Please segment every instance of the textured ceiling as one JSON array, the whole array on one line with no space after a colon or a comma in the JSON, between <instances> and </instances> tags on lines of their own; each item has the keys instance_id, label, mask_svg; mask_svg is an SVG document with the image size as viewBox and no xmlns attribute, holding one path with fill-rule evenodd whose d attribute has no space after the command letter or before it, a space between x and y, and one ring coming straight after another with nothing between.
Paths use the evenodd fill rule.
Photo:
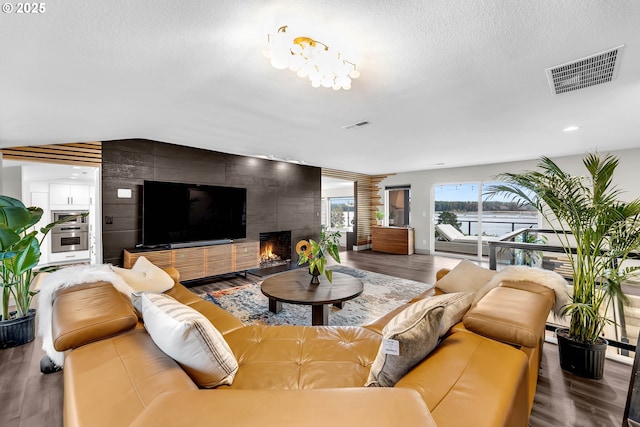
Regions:
<instances>
[{"instance_id":1,"label":"textured ceiling","mask_svg":"<svg viewBox=\"0 0 640 427\"><path fill-rule=\"evenodd\" d=\"M301 160L311 165L364 173L386 173L498 162L626 148L640 147L640 0L489 1L447 0L430 1L342 0L297 1L85 0L47 2L44 14L0 13L0 147L131 138L144 138L245 155L264 155ZM361 76L348 92L314 87L291 72L274 69L262 55L267 33L284 24L306 29L307 36L342 46L357 55ZM544 69L625 44L616 81L557 96L551 95ZM345 131L342 126L364 120L372 124ZM582 126L576 133L561 132L568 125Z\"/></svg>"}]
</instances>

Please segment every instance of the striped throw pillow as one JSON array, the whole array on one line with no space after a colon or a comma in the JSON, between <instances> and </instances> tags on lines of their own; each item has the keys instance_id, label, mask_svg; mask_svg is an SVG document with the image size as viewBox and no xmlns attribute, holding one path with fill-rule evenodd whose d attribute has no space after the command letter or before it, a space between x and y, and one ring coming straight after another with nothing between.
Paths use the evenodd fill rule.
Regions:
<instances>
[{"instance_id":1,"label":"striped throw pillow","mask_svg":"<svg viewBox=\"0 0 640 427\"><path fill-rule=\"evenodd\" d=\"M231 384L238 369L238 363L221 333L202 314L167 295L144 292L141 296L141 302L142 314L145 327L156 345L165 353L179 363L186 372L198 386L208 388Z\"/></svg>"}]
</instances>

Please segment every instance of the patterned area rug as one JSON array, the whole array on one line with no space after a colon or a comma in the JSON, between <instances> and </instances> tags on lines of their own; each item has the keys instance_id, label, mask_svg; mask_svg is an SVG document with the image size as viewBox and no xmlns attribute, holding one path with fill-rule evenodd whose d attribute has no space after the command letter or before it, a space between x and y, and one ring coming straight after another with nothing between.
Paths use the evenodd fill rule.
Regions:
<instances>
[{"instance_id":1,"label":"patterned area rug","mask_svg":"<svg viewBox=\"0 0 640 427\"><path fill-rule=\"evenodd\" d=\"M329 314L329 325L354 326L367 324L397 307L407 302L415 296L433 287L433 285L356 269L344 266L333 266L332 270L359 278L363 281L364 289L362 295L344 303L344 308L340 309L331 306ZM268 310L268 300L260 290L261 280L256 283L202 294L200 297L216 304L223 308L241 320L245 325L254 324L278 325L282 324L311 325L311 306L284 303L281 313L275 314Z\"/></svg>"}]
</instances>

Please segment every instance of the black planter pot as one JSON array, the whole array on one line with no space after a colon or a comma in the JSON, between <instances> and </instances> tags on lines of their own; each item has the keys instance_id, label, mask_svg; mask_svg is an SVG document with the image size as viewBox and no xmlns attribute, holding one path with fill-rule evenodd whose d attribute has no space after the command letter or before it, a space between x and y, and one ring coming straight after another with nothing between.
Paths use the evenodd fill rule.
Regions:
<instances>
[{"instance_id":1,"label":"black planter pot","mask_svg":"<svg viewBox=\"0 0 640 427\"><path fill-rule=\"evenodd\" d=\"M606 350L608 343L607 339L601 338L596 344L587 344L575 341L570 337L568 329L558 329L556 333L558 344L560 363L561 368L566 371L584 378L600 380L603 376Z\"/></svg>"},{"instance_id":2,"label":"black planter pot","mask_svg":"<svg viewBox=\"0 0 640 427\"><path fill-rule=\"evenodd\" d=\"M4 320L0 320L0 348L7 348L19 346L25 344L34 340L35 336L35 323L36 309L30 309L27 316L15 319ZM15 312L11 312L12 316Z\"/></svg>"}]
</instances>

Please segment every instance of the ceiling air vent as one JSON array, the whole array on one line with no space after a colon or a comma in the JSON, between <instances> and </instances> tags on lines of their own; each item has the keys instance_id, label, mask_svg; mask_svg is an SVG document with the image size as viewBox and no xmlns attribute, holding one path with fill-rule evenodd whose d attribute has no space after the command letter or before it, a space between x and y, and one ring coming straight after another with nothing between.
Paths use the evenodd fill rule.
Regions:
<instances>
[{"instance_id":1,"label":"ceiling air vent","mask_svg":"<svg viewBox=\"0 0 640 427\"><path fill-rule=\"evenodd\" d=\"M619 66L621 51L624 45L622 45L612 49L554 67L546 69L546 72L552 94L559 94L576 90L612 81L616 77Z\"/></svg>"},{"instance_id":2,"label":"ceiling air vent","mask_svg":"<svg viewBox=\"0 0 640 427\"><path fill-rule=\"evenodd\" d=\"M342 126L343 129L347 130L352 129L358 127L364 126L369 124L369 122L367 121L362 121L356 123Z\"/></svg>"}]
</instances>

